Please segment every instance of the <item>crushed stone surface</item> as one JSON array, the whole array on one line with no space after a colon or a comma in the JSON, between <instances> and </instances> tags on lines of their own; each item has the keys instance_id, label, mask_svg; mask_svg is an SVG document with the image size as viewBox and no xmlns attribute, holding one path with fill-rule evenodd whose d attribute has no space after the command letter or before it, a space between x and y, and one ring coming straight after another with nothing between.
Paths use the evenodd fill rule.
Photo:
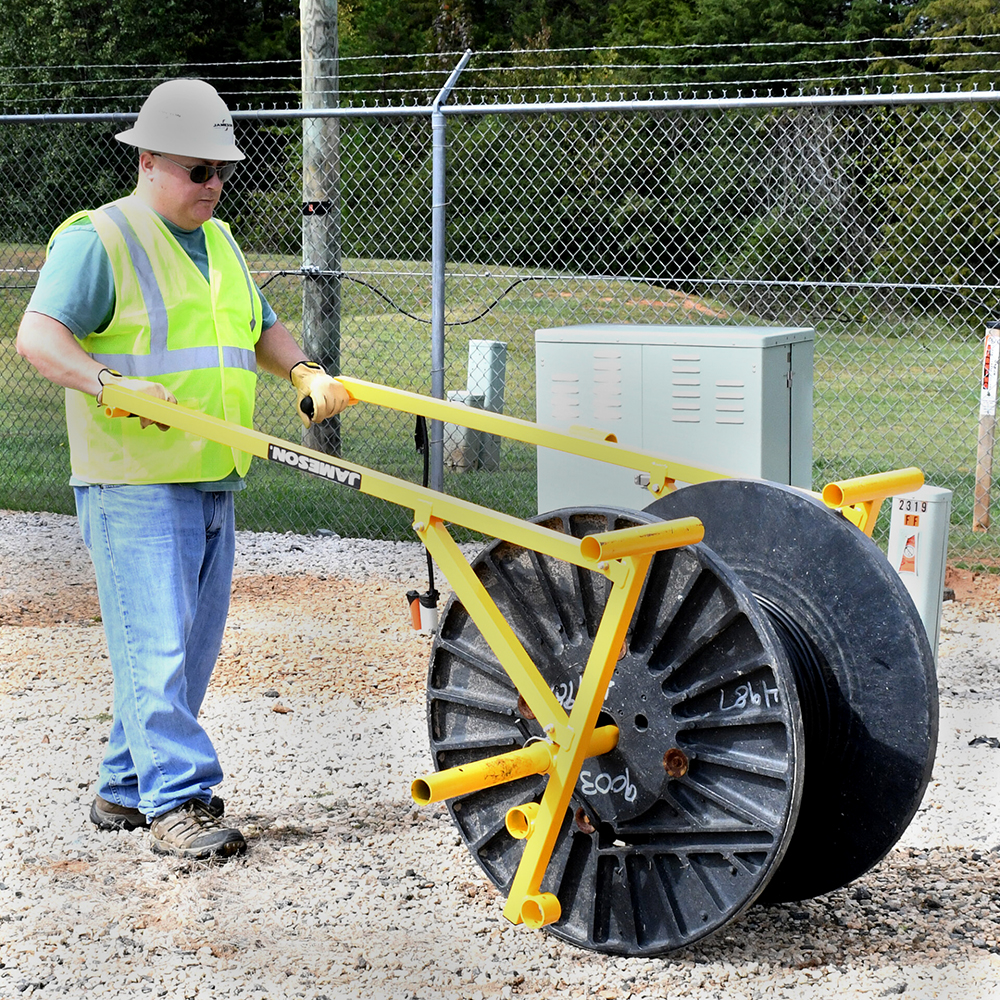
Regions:
<instances>
[{"instance_id":1,"label":"crushed stone surface","mask_svg":"<svg viewBox=\"0 0 1000 1000\"><path fill-rule=\"evenodd\" d=\"M146 832L100 833L86 819L110 718L111 681L89 559L70 516L0 512L0 783L0 997L232 998L313 1000L550 997L735 1000L895 997L917 1000L1000 1000L1000 594L993 578L945 605L939 664L942 726L933 777L913 824L883 862L851 885L813 900L751 909L710 938L662 958L624 958L586 952L502 918L502 900L463 846L443 806L415 809L409 782L430 767L423 695L431 638L410 628L404 591L426 588L426 556L417 544L240 532L232 608L222 654L202 715L223 759L226 815L249 839L248 855L224 865L188 862L152 855Z\"/></svg>"}]
</instances>

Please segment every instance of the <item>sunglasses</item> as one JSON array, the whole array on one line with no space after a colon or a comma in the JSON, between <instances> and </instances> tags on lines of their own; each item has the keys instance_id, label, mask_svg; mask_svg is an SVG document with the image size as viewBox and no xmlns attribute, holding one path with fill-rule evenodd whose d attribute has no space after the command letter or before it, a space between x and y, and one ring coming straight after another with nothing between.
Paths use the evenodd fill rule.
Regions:
<instances>
[{"instance_id":1,"label":"sunglasses","mask_svg":"<svg viewBox=\"0 0 1000 1000\"><path fill-rule=\"evenodd\" d=\"M230 180L238 165L234 162L227 162L218 167L206 164L199 164L189 167L174 160L164 154L152 153L151 155L163 158L187 171L190 181L195 184L204 184L217 174L222 182Z\"/></svg>"}]
</instances>

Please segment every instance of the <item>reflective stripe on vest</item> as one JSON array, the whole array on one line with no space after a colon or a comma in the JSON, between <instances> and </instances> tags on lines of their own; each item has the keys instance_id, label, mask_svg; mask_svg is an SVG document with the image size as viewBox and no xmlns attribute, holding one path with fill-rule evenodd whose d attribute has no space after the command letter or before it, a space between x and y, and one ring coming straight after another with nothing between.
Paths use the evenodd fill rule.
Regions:
<instances>
[{"instance_id":1,"label":"reflective stripe on vest","mask_svg":"<svg viewBox=\"0 0 1000 1000\"><path fill-rule=\"evenodd\" d=\"M109 367L131 377L145 378L197 369L217 367L219 360L218 347L211 346L168 349L168 319L166 307L148 255L121 208L113 203L102 209L120 230L132 262L149 319L150 351L148 355L92 353L92 357ZM255 330L257 323L256 311L257 297L247 266L232 237L216 220L212 220L229 244L242 267L249 293L252 313L250 329ZM223 365L256 371L256 357L254 351L232 347L223 347Z\"/></svg>"},{"instance_id":2,"label":"reflective stripe on vest","mask_svg":"<svg viewBox=\"0 0 1000 1000\"><path fill-rule=\"evenodd\" d=\"M209 282L159 218L135 196L130 196L87 214L107 252L114 277L116 300L113 316L106 329L83 338L80 345L95 359L127 376L158 381L172 391L180 403L245 426L252 426L256 378L255 342L259 334L259 299L247 265L225 224L213 220L203 226L209 263ZM106 417L90 396L67 389L66 402L73 472L79 479L97 483L154 483L209 482L223 479L234 470L243 475L251 463L249 456L176 430L142 430L138 420ZM80 214L65 222L56 233L79 218Z\"/></svg>"}]
</instances>

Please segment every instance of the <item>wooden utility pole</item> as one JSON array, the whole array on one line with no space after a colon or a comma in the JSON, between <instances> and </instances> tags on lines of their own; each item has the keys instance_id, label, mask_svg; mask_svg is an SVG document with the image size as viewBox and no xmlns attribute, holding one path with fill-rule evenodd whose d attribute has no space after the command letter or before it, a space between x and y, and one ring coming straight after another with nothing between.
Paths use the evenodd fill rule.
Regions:
<instances>
[{"instance_id":1,"label":"wooden utility pole","mask_svg":"<svg viewBox=\"0 0 1000 1000\"><path fill-rule=\"evenodd\" d=\"M302 268L304 273L302 342L304 351L333 375L340 374L341 253L339 139L339 120L333 116L303 119L303 193ZM331 109L339 106L337 0L300 0L302 109ZM341 451L340 418L334 417L305 431L305 442L311 447L336 456Z\"/></svg>"},{"instance_id":2,"label":"wooden utility pole","mask_svg":"<svg viewBox=\"0 0 1000 1000\"><path fill-rule=\"evenodd\" d=\"M980 410L973 517L973 531L987 531L990 523L990 508L992 477L992 465L996 420L998 365L1000 358L1000 324L993 323L985 332L980 401Z\"/></svg>"}]
</instances>

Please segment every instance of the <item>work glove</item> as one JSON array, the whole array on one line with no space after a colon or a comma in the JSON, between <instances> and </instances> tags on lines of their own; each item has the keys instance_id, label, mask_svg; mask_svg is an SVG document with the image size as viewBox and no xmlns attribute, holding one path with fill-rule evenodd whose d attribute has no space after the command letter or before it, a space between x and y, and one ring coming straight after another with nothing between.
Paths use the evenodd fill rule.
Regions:
<instances>
[{"instance_id":1,"label":"work glove","mask_svg":"<svg viewBox=\"0 0 1000 1000\"><path fill-rule=\"evenodd\" d=\"M110 384L148 394L156 398L174 403L178 402L173 394L164 386L155 382L124 377L114 370L107 368L98 373L98 379L102 387L96 398L99 405L103 403L103 387ZM160 423L144 417L140 416L140 425L143 430L154 423L162 431L169 430L169 425ZM113 416L133 416L129 412L116 409L108 415Z\"/></svg>"},{"instance_id":2,"label":"work glove","mask_svg":"<svg viewBox=\"0 0 1000 1000\"><path fill-rule=\"evenodd\" d=\"M321 365L314 362L302 361L293 365L288 376L297 391L296 411L306 429L313 423L318 423L343 411L350 402L350 397L345 387L335 379L327 374Z\"/></svg>"}]
</instances>

